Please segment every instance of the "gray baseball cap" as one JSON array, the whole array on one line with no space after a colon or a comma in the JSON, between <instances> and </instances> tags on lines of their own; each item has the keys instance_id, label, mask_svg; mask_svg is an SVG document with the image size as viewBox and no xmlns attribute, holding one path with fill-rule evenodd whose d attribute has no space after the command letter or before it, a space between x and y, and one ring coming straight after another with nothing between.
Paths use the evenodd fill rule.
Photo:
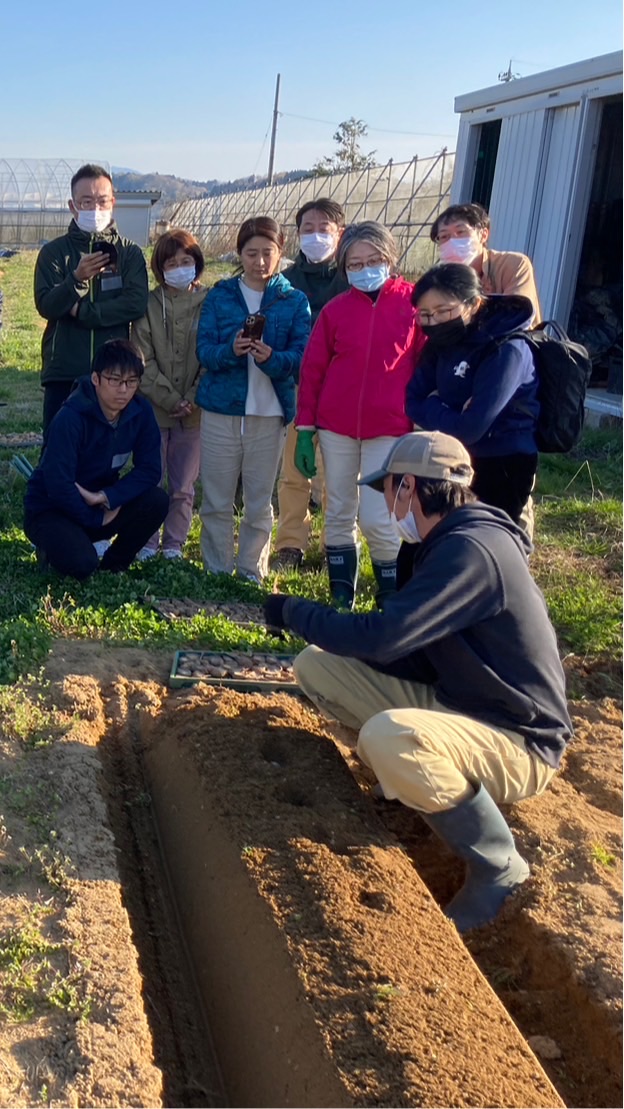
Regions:
<instances>
[{"instance_id":1,"label":"gray baseball cap","mask_svg":"<svg viewBox=\"0 0 624 1109\"><path fill-rule=\"evenodd\" d=\"M464 446L455 438L438 431L416 431L404 435L395 442L379 470L361 478L357 484L370 486L378 491L383 492L385 478L390 474L409 474L430 479L451 481L458 484L469 486L474 478L470 457Z\"/></svg>"}]
</instances>

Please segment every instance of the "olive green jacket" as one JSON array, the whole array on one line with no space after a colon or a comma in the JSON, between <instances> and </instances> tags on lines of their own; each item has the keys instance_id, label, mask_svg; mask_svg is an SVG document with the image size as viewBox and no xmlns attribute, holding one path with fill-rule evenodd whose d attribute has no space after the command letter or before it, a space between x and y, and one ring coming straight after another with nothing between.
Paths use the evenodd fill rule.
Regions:
<instances>
[{"instance_id":1,"label":"olive green jacket","mask_svg":"<svg viewBox=\"0 0 624 1109\"><path fill-rule=\"evenodd\" d=\"M92 359L97 349L110 339L129 339L131 322L143 316L147 307L148 283L144 256L138 245L120 237L113 222L103 233L91 235L80 230L73 219L68 232L44 245L40 250L35 267L34 286L35 305L40 315L47 321L42 340L42 383L73 380L90 372ZM117 252L117 264L112 283L110 276L98 276L90 281L77 282L74 273L82 255L93 252L94 244L103 241L113 243ZM79 306L76 316L69 315L75 304Z\"/></svg>"},{"instance_id":2,"label":"olive green jacket","mask_svg":"<svg viewBox=\"0 0 624 1109\"><path fill-rule=\"evenodd\" d=\"M182 399L193 402L200 369L196 354L197 328L201 306L208 290L202 287L193 288L190 292L174 290L163 285L150 292L146 315L133 326L133 338L143 353L146 364L140 390L152 403L160 428L170 428L180 421L171 417L170 413ZM197 409L182 421L184 426L198 426L201 410Z\"/></svg>"}]
</instances>

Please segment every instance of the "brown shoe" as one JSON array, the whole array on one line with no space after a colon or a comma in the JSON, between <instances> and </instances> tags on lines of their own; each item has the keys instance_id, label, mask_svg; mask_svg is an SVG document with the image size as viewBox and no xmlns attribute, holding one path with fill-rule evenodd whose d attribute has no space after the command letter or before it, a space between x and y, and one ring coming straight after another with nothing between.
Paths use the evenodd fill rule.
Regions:
<instances>
[{"instance_id":1,"label":"brown shoe","mask_svg":"<svg viewBox=\"0 0 624 1109\"><path fill-rule=\"evenodd\" d=\"M277 551L271 563L271 568L277 571L296 570L300 568L303 560L303 553L300 549L294 548L286 547Z\"/></svg>"}]
</instances>

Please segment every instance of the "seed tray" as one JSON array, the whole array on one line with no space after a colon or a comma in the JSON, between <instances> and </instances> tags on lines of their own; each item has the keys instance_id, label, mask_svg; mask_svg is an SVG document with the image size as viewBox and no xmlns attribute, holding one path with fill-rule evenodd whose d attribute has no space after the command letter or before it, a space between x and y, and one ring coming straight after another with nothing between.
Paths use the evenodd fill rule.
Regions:
<instances>
[{"instance_id":1,"label":"seed tray","mask_svg":"<svg viewBox=\"0 0 624 1109\"><path fill-rule=\"evenodd\" d=\"M287 656L240 652L220 653L213 651L187 651L176 651L169 679L169 687L174 688L188 687L201 682L212 685L250 692L278 692L299 693L292 667L294 656Z\"/></svg>"},{"instance_id":2,"label":"seed tray","mask_svg":"<svg viewBox=\"0 0 624 1109\"><path fill-rule=\"evenodd\" d=\"M167 619L172 620L179 618L191 618L196 615L203 614L209 617L220 615L226 617L236 623L255 623L261 626L264 622L262 606L250 604L245 602L219 602L207 601L199 602L187 598L171 599L149 598L149 602L152 608Z\"/></svg>"}]
</instances>

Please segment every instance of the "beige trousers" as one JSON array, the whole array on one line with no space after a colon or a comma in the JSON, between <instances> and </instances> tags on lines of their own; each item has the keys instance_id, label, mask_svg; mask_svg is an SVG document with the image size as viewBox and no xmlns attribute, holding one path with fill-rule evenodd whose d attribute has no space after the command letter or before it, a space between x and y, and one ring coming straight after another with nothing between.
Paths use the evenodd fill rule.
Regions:
<instances>
[{"instance_id":1,"label":"beige trousers","mask_svg":"<svg viewBox=\"0 0 624 1109\"><path fill-rule=\"evenodd\" d=\"M277 552L286 548L293 548L304 552L308 545L310 529L309 503L311 491L317 503L321 502L323 486L323 463L320 449L316 450L317 476L311 481L304 477L296 467L294 459L297 433L292 422L287 431L278 486L278 508L279 514L275 545Z\"/></svg>"},{"instance_id":2,"label":"beige trousers","mask_svg":"<svg viewBox=\"0 0 624 1109\"><path fill-rule=\"evenodd\" d=\"M200 461L202 496L199 512L201 523L200 548L205 569L214 573L231 573L234 568L234 523L233 506L239 475L242 480L244 510L240 525L236 565L239 572L263 578L267 573L273 516L271 500L284 441L284 425L281 416L257 416L233 417L203 410L201 414L200 435L201 450Z\"/></svg>"},{"instance_id":3,"label":"beige trousers","mask_svg":"<svg viewBox=\"0 0 624 1109\"><path fill-rule=\"evenodd\" d=\"M527 751L521 735L448 710L436 700L433 687L388 676L355 659L343 658L310 645L296 658L294 668L299 685L320 710L359 732L357 751L363 762L373 770L388 800L397 799L409 807L429 813L452 808L472 794L476 783L482 783L496 803L511 803L544 791L555 772L537 756Z\"/></svg>"}]
</instances>

